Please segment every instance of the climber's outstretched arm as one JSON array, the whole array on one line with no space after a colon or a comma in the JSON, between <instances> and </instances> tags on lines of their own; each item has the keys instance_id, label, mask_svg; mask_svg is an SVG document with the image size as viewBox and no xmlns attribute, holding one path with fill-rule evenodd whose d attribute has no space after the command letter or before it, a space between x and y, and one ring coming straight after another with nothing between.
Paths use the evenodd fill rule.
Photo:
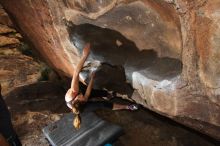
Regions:
<instances>
[{"instance_id":1,"label":"climber's outstretched arm","mask_svg":"<svg viewBox=\"0 0 220 146\"><path fill-rule=\"evenodd\" d=\"M73 74L71 85L71 89L73 92L77 92L78 94L79 88L79 74L82 69L84 64L86 60L89 55L90 51L90 43L87 43L84 48L83 51L82 57L81 58L75 69L75 70Z\"/></svg>"}]
</instances>

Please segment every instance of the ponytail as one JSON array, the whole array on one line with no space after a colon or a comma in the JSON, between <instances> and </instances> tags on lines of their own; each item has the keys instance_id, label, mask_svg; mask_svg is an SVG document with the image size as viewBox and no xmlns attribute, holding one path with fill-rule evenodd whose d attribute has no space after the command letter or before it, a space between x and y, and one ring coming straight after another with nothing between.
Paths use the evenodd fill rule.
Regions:
<instances>
[{"instance_id":1,"label":"ponytail","mask_svg":"<svg viewBox=\"0 0 220 146\"><path fill-rule=\"evenodd\" d=\"M76 114L78 115L75 115L75 117L73 121L73 125L77 130L80 129L81 121L81 119L80 114Z\"/></svg>"},{"instance_id":2,"label":"ponytail","mask_svg":"<svg viewBox=\"0 0 220 146\"><path fill-rule=\"evenodd\" d=\"M75 116L73 122L73 126L78 130L79 129L81 124L81 120L79 108L79 102L77 101L75 101L72 106L72 111Z\"/></svg>"}]
</instances>

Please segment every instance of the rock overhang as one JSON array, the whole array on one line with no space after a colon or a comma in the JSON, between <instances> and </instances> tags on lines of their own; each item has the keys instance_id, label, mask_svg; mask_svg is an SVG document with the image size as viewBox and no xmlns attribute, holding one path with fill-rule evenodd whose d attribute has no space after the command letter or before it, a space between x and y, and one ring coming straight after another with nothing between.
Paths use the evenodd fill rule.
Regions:
<instances>
[{"instance_id":1,"label":"rock overhang","mask_svg":"<svg viewBox=\"0 0 220 146\"><path fill-rule=\"evenodd\" d=\"M155 111L196 129L213 137L218 138L220 121L219 94L219 83L218 76L219 62L217 58L219 53L218 48L219 44L218 37L218 26L218 21L219 17L218 13L220 4L218 0L208 1L194 0L196 1L184 0L160 0L156 1L152 0L129 0L97 1L65 0L57 2L51 1L27 1L32 7L29 6L25 0L18 3L12 0L2 0L3 5L10 13L18 23L19 28L26 34L35 46L44 56L51 66L55 68L61 75L66 75L70 77L79 57L80 52L70 40L68 34L63 18L71 21L77 26L81 27L87 23L100 29L109 29L119 33L134 44L139 52L147 52L151 50L157 53L153 60L156 65L146 69L148 70L130 68L130 63L135 66L137 62L122 62L125 74L130 83L136 86L142 96L138 102ZM178 66L175 73L171 73L171 77L161 74L157 77L158 70L155 66L159 68L172 70L169 65L175 67L176 63ZM132 26L134 20L140 24L140 28L147 25L147 36L142 35L145 31ZM117 21L109 21L120 15L114 15L116 10L125 12L130 10L130 17L125 13L119 17ZM140 20L136 12L141 11L143 7L148 9ZM111 43L119 47L124 43L120 40ZM152 23L146 23L148 19L144 18L151 18L157 22ZM82 48L85 41L81 41L78 48ZM140 5L140 8L133 10L128 8L134 8ZM131 79L140 80L137 84ZM35 22L31 25L28 25L30 22ZM99 41L105 40L101 37ZM17 11L22 11L22 13L17 13ZM164 61L166 65L162 65ZM145 78L141 80L143 75ZM156 15L149 15L152 13ZM99 56L94 53L96 57Z\"/></svg>"}]
</instances>

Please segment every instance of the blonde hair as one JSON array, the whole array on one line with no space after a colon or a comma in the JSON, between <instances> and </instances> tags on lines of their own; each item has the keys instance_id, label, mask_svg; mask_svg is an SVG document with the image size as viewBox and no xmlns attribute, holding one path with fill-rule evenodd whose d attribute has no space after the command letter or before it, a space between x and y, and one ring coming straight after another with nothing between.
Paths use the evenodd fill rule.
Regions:
<instances>
[{"instance_id":1,"label":"blonde hair","mask_svg":"<svg viewBox=\"0 0 220 146\"><path fill-rule=\"evenodd\" d=\"M73 122L73 126L78 130L79 129L81 124L81 120L79 108L79 104L80 104L78 100L74 102L72 106L72 111L75 116Z\"/></svg>"}]
</instances>

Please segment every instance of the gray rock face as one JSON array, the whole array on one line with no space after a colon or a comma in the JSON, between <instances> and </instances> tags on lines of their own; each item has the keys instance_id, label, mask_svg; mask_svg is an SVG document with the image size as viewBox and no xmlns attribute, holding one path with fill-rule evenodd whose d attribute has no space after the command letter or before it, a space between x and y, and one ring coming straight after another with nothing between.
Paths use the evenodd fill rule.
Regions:
<instances>
[{"instance_id":1,"label":"gray rock face","mask_svg":"<svg viewBox=\"0 0 220 146\"><path fill-rule=\"evenodd\" d=\"M169 0L108 0L104 1L86 0L37 1L15 0L0 0L4 7L13 17L21 31L25 34L53 68L62 75L71 77L75 65L78 61L81 51L85 43L90 41L92 45L92 51L89 60L92 63L99 61L101 66L99 68L100 76L104 76L104 79L98 79L100 86L104 86L100 81L105 81L105 88L110 88L114 83L116 87L123 87L125 92L118 92L152 110L216 138L220 140L220 108L219 75L220 71L219 50L220 43L219 39L220 1L216 0L209 1L205 0L177 0L173 1ZM130 88L124 88L122 84L127 85L127 83L131 84ZM72 22L66 26L65 21ZM88 66L86 72L91 69Z\"/></svg>"}]
</instances>

